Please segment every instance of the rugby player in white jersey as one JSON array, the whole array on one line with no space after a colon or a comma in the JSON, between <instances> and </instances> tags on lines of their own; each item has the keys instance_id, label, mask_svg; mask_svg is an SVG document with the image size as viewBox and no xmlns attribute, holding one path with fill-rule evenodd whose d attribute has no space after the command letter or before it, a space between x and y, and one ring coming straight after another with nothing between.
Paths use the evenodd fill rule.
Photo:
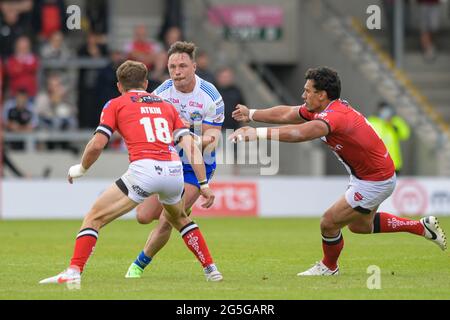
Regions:
<instances>
[{"instance_id":1,"label":"rugby player in white jersey","mask_svg":"<svg viewBox=\"0 0 450 320\"><path fill-rule=\"evenodd\" d=\"M198 143L203 150L207 178L203 181L198 181L191 166L182 155L185 193L183 197L186 211L189 215L194 202L199 198L201 188L206 187L212 177L216 167L214 151L218 143L221 132L221 127L224 120L224 104L223 99L214 85L202 79L195 74L196 67L195 60L195 44L187 42L178 41L171 46L168 51L168 68L170 79L161 84L153 93L171 102L176 108L185 124L189 126ZM163 208L156 195L149 197L137 207L137 220L141 223L146 224L159 219L156 227L149 236L144 248L129 268L125 276L127 278L140 278L145 268L169 240L172 228L166 217L162 214Z\"/></svg>"}]
</instances>

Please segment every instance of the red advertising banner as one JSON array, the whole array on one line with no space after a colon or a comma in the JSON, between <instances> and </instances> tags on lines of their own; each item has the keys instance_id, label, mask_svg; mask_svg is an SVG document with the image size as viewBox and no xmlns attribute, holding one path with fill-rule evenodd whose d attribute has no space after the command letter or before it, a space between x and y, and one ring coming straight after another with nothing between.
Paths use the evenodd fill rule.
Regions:
<instances>
[{"instance_id":1,"label":"red advertising banner","mask_svg":"<svg viewBox=\"0 0 450 320\"><path fill-rule=\"evenodd\" d=\"M193 208L193 216L257 216L259 208L259 197L257 184L253 182L216 182L210 184L210 185L216 196L214 204L211 208L205 209L201 207L202 200L201 196Z\"/></svg>"}]
</instances>

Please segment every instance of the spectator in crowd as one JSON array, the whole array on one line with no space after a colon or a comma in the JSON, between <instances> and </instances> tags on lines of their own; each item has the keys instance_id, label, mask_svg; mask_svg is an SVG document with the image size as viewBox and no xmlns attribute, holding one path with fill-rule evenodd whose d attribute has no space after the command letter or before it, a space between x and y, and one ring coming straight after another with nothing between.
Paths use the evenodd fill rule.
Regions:
<instances>
[{"instance_id":1,"label":"spectator in crowd","mask_svg":"<svg viewBox=\"0 0 450 320\"><path fill-rule=\"evenodd\" d=\"M182 30L177 26L173 26L168 28L163 36L163 43L165 50L162 50L156 54L155 62L155 66L154 70L149 73L149 86L148 90L150 92L157 88L160 84L169 78L169 75L166 67L168 60L167 52L172 45L173 44L178 41L183 41Z\"/></svg>"},{"instance_id":2,"label":"spectator in crowd","mask_svg":"<svg viewBox=\"0 0 450 320\"><path fill-rule=\"evenodd\" d=\"M19 88L24 88L26 91L29 97L33 98L37 92L37 76L39 61L37 56L32 53L30 39L26 36L20 36L15 43L15 50L14 55L8 58L6 64L6 72L9 82L10 95L15 96Z\"/></svg>"},{"instance_id":3,"label":"spectator in crowd","mask_svg":"<svg viewBox=\"0 0 450 320\"><path fill-rule=\"evenodd\" d=\"M156 69L161 70L165 69L165 65L157 65L157 61L158 55L162 50L161 45L157 42L149 38L147 32L147 27L144 25L137 25L134 30L133 40L126 45L124 50L127 55L127 59L138 61L143 63L147 66L148 70L152 71Z\"/></svg>"},{"instance_id":4,"label":"spectator in crowd","mask_svg":"<svg viewBox=\"0 0 450 320\"><path fill-rule=\"evenodd\" d=\"M2 58L6 58L13 54L14 50L14 45L18 37L22 35L32 35L31 12L34 3L30 0L10 1L0 1L0 55Z\"/></svg>"},{"instance_id":5,"label":"spectator in crowd","mask_svg":"<svg viewBox=\"0 0 450 320\"><path fill-rule=\"evenodd\" d=\"M421 46L423 51L424 57L427 61L431 61L435 60L436 56L436 48L433 42L432 34L438 30L439 26L440 4L440 0L417 0L419 4L420 16L420 38Z\"/></svg>"},{"instance_id":6,"label":"spectator in crowd","mask_svg":"<svg viewBox=\"0 0 450 320\"><path fill-rule=\"evenodd\" d=\"M394 163L395 170L398 175L402 171L403 165L402 154L400 141L404 141L410 138L410 129L406 121L396 114L394 108L386 102L380 102L377 109L377 114L369 117L368 120L385 144Z\"/></svg>"},{"instance_id":7,"label":"spectator in crowd","mask_svg":"<svg viewBox=\"0 0 450 320\"><path fill-rule=\"evenodd\" d=\"M222 67L217 71L216 82L216 86L224 101L225 109L225 119L223 125L223 129L230 129L237 130L240 126L239 122L233 119L232 113L235 109L236 105L241 104L245 104L245 100L241 90L239 88L235 83L235 78L233 70L229 67Z\"/></svg>"},{"instance_id":8,"label":"spectator in crowd","mask_svg":"<svg viewBox=\"0 0 450 320\"><path fill-rule=\"evenodd\" d=\"M25 133L33 131L37 124L37 119L35 114L33 110L33 105L28 96L27 90L23 89L19 89L15 97L11 99L6 101L4 105L4 115L5 127L7 131L17 133ZM15 150L22 150L24 147L24 142L10 142L10 147Z\"/></svg>"},{"instance_id":9,"label":"spectator in crowd","mask_svg":"<svg viewBox=\"0 0 450 320\"><path fill-rule=\"evenodd\" d=\"M78 120L80 128L96 128L103 104L100 104L98 98L97 87L100 70L96 68L82 68L79 73L78 86ZM107 55L107 47L99 43L97 35L93 33L89 33L88 35L86 44L79 50L79 56L86 58L105 58Z\"/></svg>"},{"instance_id":10,"label":"spectator in crowd","mask_svg":"<svg viewBox=\"0 0 450 320\"><path fill-rule=\"evenodd\" d=\"M61 31L55 31L50 37L48 41L47 41L42 45L40 53L42 58L47 59L60 59L65 60L69 59L72 55L71 51L67 46L65 42L64 35Z\"/></svg>"},{"instance_id":11,"label":"spectator in crowd","mask_svg":"<svg viewBox=\"0 0 450 320\"><path fill-rule=\"evenodd\" d=\"M173 26L169 28L168 28L163 37L163 41L166 52L175 42L179 41L183 41L183 37L181 29L177 26Z\"/></svg>"},{"instance_id":12,"label":"spectator in crowd","mask_svg":"<svg viewBox=\"0 0 450 320\"><path fill-rule=\"evenodd\" d=\"M167 0L163 2L165 3L164 13L164 18L159 33L158 38L161 42L165 42L165 38L168 33L169 29L176 26L178 30L183 31L183 0ZM179 40L180 42L184 38L182 34ZM167 51L171 46L166 46ZM175 43L175 41L171 43Z\"/></svg>"},{"instance_id":13,"label":"spectator in crowd","mask_svg":"<svg viewBox=\"0 0 450 320\"><path fill-rule=\"evenodd\" d=\"M94 33L99 35L100 38L102 38L102 44L103 42L103 38L106 38L106 34L108 33L108 25L109 11L108 0L91 0L86 2L86 15L88 19L89 23L89 30Z\"/></svg>"},{"instance_id":14,"label":"spectator in crowd","mask_svg":"<svg viewBox=\"0 0 450 320\"><path fill-rule=\"evenodd\" d=\"M214 75L210 70L210 61L209 56L206 51L201 50L200 49L196 59L196 74L203 79L213 84L215 84L215 79Z\"/></svg>"},{"instance_id":15,"label":"spectator in crowd","mask_svg":"<svg viewBox=\"0 0 450 320\"><path fill-rule=\"evenodd\" d=\"M54 32L59 31L66 31L65 23L66 25L66 9L65 5L64 0L35 0L33 10L33 28L38 34L41 39L44 40L48 39Z\"/></svg>"},{"instance_id":16,"label":"spectator in crowd","mask_svg":"<svg viewBox=\"0 0 450 320\"><path fill-rule=\"evenodd\" d=\"M391 56L394 57L394 50L395 46L394 35L395 9L395 0L382 0L382 11L385 17L385 21L388 38L388 50ZM409 31L409 27L411 18L410 17L410 0L403 0L403 23L402 27L406 35Z\"/></svg>"},{"instance_id":17,"label":"spectator in crowd","mask_svg":"<svg viewBox=\"0 0 450 320\"><path fill-rule=\"evenodd\" d=\"M15 97L6 101L4 106L5 122L6 129L11 132L30 132L36 127L37 123L33 105L27 93L27 89L19 89Z\"/></svg>"},{"instance_id":18,"label":"spectator in crowd","mask_svg":"<svg viewBox=\"0 0 450 320\"><path fill-rule=\"evenodd\" d=\"M97 86L96 90L98 95L98 105L102 106L108 101L118 96L119 92L116 85L117 81L116 74L117 68L125 61L124 56L122 51L116 49L110 50L109 57L110 61L108 65L100 70L98 77Z\"/></svg>"},{"instance_id":19,"label":"spectator in crowd","mask_svg":"<svg viewBox=\"0 0 450 320\"><path fill-rule=\"evenodd\" d=\"M66 97L67 89L63 86L62 81L59 75L53 74L48 77L46 90L39 93L36 99L35 111L39 119L40 128L44 128L54 130L67 130L76 128L77 124L75 108L66 101Z\"/></svg>"}]
</instances>

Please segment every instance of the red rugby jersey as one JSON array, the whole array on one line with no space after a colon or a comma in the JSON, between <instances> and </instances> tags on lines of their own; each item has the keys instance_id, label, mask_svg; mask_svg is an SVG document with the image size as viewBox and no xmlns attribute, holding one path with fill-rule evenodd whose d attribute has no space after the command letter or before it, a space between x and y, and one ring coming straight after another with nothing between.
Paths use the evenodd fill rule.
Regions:
<instances>
[{"instance_id":1,"label":"red rugby jersey","mask_svg":"<svg viewBox=\"0 0 450 320\"><path fill-rule=\"evenodd\" d=\"M189 134L189 129L185 127L173 105L157 96L148 93L144 91L130 91L125 94L109 101L104 107L101 115L100 122L96 132L104 134L110 138L113 132L117 130L121 134L125 141L129 154L129 161L131 162L142 159L150 159L167 161L172 160L180 160L173 143L183 135Z\"/></svg>"},{"instance_id":2,"label":"red rugby jersey","mask_svg":"<svg viewBox=\"0 0 450 320\"><path fill-rule=\"evenodd\" d=\"M301 117L307 121L316 120L320 120L325 122L329 129L329 134L321 138L333 151L342 162L349 173L362 180L375 181L380 181L389 179L394 174L395 170L393 162L383 142L363 115L351 107L345 100L338 99L331 102L323 112L319 113L314 113L307 110L305 105L300 106L299 111Z\"/></svg>"}]
</instances>

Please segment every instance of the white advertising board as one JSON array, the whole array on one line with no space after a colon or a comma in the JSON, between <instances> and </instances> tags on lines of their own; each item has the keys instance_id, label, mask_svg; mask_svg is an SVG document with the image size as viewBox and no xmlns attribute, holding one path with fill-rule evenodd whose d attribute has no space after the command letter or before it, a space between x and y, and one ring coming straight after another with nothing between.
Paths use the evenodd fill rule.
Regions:
<instances>
[{"instance_id":1,"label":"white advertising board","mask_svg":"<svg viewBox=\"0 0 450 320\"><path fill-rule=\"evenodd\" d=\"M318 178L302 177L283 178L285 177L229 178L217 177L211 187L216 188L217 198L217 204L210 210L194 210L194 215L209 216L240 216L285 217L319 216L345 193L348 182L348 177L328 177ZM111 184L112 180L77 180L72 186L63 180L2 180L1 205L1 219L81 219L90 208L100 193ZM396 214L407 215L450 215L450 179L442 178L406 178L398 178L396 190L381 206L379 210ZM132 211L124 218L133 218L136 212ZM247 196L243 196L243 191Z\"/></svg>"}]
</instances>

